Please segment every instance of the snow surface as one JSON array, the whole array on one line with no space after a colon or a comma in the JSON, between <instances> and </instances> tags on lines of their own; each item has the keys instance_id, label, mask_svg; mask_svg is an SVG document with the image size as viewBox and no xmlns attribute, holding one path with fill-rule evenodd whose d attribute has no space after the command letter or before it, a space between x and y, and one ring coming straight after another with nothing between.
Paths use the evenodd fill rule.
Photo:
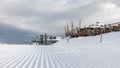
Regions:
<instances>
[{"instance_id":1,"label":"snow surface","mask_svg":"<svg viewBox=\"0 0 120 68\"><path fill-rule=\"evenodd\" d=\"M68 44L66 39L65 39L57 43L52 46L44 46L26 45L13 45L1 44L0 47L0 68L120 68L120 43L119 45L120 37L120 32L115 32L111 33L103 35L103 43L99 43L99 36L97 36L91 37L93 36L87 37L83 37L71 39L70 39Z\"/></svg>"}]
</instances>

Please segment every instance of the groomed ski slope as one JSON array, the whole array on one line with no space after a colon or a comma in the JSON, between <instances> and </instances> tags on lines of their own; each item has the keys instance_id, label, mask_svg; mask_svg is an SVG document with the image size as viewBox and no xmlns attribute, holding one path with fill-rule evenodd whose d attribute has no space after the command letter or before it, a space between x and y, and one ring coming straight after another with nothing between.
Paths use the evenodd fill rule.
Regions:
<instances>
[{"instance_id":1,"label":"groomed ski slope","mask_svg":"<svg viewBox=\"0 0 120 68\"><path fill-rule=\"evenodd\" d=\"M0 47L0 68L120 68L120 42L119 44L120 38L120 32L114 32L112 33L111 33L103 35L103 43L99 43L99 36L80 38L78 38L70 39L68 44L67 41L65 39L57 43L52 46L44 46L26 45L5 45L1 44Z\"/></svg>"}]
</instances>

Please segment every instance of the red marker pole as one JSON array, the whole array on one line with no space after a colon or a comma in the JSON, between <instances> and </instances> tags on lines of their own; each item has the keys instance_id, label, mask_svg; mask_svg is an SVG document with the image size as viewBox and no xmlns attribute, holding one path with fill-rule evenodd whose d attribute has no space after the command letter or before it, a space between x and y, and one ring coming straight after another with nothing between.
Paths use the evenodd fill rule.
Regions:
<instances>
[{"instance_id":1,"label":"red marker pole","mask_svg":"<svg viewBox=\"0 0 120 68\"><path fill-rule=\"evenodd\" d=\"M100 34L101 32L100 37L100 43L102 43L102 35L103 29L101 27Z\"/></svg>"}]
</instances>

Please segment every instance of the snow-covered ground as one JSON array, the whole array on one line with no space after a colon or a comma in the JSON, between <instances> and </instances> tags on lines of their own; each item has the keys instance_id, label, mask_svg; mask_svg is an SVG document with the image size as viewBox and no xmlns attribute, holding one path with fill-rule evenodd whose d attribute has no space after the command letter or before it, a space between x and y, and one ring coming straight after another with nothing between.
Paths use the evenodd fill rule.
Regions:
<instances>
[{"instance_id":1,"label":"snow-covered ground","mask_svg":"<svg viewBox=\"0 0 120 68\"><path fill-rule=\"evenodd\" d=\"M111 33L103 35L103 43L100 43L99 40L99 36L97 36L91 37L93 36L83 38L83 37L71 39L70 39L68 44L66 39L65 41L65 39L57 43L52 46L44 46L26 45L13 45L1 44L0 47L0 68L120 68L120 42L119 44L120 38L120 32L115 32Z\"/></svg>"}]
</instances>

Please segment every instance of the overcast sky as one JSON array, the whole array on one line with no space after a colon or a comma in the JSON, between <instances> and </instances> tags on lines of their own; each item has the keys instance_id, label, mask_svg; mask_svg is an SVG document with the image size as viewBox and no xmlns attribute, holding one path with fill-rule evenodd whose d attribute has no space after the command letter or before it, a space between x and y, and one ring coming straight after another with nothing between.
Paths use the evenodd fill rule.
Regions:
<instances>
[{"instance_id":1,"label":"overcast sky","mask_svg":"<svg viewBox=\"0 0 120 68\"><path fill-rule=\"evenodd\" d=\"M58 34L64 34L64 25L69 24L72 22L70 21L74 21L74 24L77 25L79 20L81 19L82 21L82 26L85 26L96 22L97 21L105 23L104 22L106 21L115 19L119 20L120 14L120 1L118 0L0 0L0 22L1 26L3 24L12 27L12 29L16 29L32 33L40 34L41 33Z\"/></svg>"}]
</instances>

